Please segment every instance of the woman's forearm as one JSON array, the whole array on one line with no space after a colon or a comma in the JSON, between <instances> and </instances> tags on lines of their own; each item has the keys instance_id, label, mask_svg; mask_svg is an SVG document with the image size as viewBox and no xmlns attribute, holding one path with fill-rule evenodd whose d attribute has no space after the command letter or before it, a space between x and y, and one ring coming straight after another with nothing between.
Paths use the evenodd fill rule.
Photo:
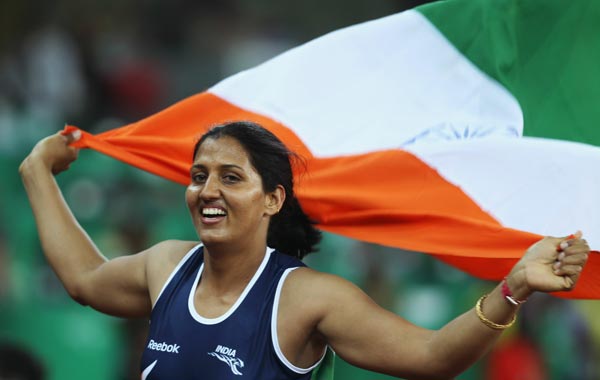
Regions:
<instances>
[{"instance_id":1,"label":"woman's forearm","mask_svg":"<svg viewBox=\"0 0 600 380\"><path fill-rule=\"evenodd\" d=\"M19 170L34 216L43 250L48 261L71 296L78 299L82 280L89 271L96 268L106 261L76 220L66 203L50 169L46 167L43 162L29 156L22 164Z\"/></svg>"},{"instance_id":2,"label":"woman's forearm","mask_svg":"<svg viewBox=\"0 0 600 380\"><path fill-rule=\"evenodd\" d=\"M513 268L505 280L505 288L500 283L480 304L479 312L474 308L449 323L440 330L433 333L427 343L429 360L439 364L440 373L449 378L463 371L491 348L503 331L502 325L509 325L518 310L517 300L525 300L533 291L546 292L568 291L574 288L587 261L590 250L588 244L582 237L582 232L578 232L563 238L545 237L531 246ZM512 296L512 302L507 296Z\"/></svg>"},{"instance_id":3,"label":"woman's forearm","mask_svg":"<svg viewBox=\"0 0 600 380\"><path fill-rule=\"evenodd\" d=\"M495 329L486 325L478 315L475 307L450 322L440 330L435 332L428 343L432 358L439 368L437 372L444 375L440 378L452 378L462 372L480 358L492 348L504 330L500 328ZM513 305L506 300L502 293L500 284L493 291L489 293L481 303L480 310L482 317L498 325L506 325L510 323L518 310L518 306Z\"/></svg>"}]
</instances>

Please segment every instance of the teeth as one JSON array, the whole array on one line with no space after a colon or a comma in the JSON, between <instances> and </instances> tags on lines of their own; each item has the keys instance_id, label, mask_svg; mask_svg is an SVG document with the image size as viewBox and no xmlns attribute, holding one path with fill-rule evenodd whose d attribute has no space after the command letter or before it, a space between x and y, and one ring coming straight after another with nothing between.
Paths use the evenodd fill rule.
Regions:
<instances>
[{"instance_id":1,"label":"teeth","mask_svg":"<svg viewBox=\"0 0 600 380\"><path fill-rule=\"evenodd\" d=\"M222 216L226 215L226 212L218 208L206 208L202 209L202 215L207 216Z\"/></svg>"}]
</instances>

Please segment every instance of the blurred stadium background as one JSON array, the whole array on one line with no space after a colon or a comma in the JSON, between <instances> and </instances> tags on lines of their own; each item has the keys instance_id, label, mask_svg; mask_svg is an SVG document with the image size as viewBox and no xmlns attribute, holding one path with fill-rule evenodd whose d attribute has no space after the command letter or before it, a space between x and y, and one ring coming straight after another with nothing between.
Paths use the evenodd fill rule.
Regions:
<instances>
[{"instance_id":1,"label":"blurred stadium background","mask_svg":"<svg viewBox=\"0 0 600 380\"><path fill-rule=\"evenodd\" d=\"M185 97L201 91L229 75L255 65L283 51L335 29L407 9L427 1L337 0L292 2L224 0L156 0L55 1L4 0L0 8L0 347L20 347L45 366L47 380L85 379L90 380L139 379L139 361L145 340L147 320L129 321L102 315L71 301L42 256L32 215L18 176L17 166L38 140L70 123L92 132L104 131L145 117ZM182 187L127 166L95 152L83 151L71 170L58 178L64 193L80 222L107 256L113 257L136 252L163 239L196 239L185 208ZM305 261L316 269L338 274L358 284L381 305L424 327L437 328L474 305L478 296L492 288L495 284L474 279L425 255L356 242L338 236L326 235L319 252ZM459 379L541 379L572 380L600 379L600 308L597 301L568 301L537 294L524 307L517 326L506 333L496 348ZM336 365L336 379L384 379L391 378L356 369L338 359ZM0 351L0 368L12 358Z\"/></svg>"}]
</instances>

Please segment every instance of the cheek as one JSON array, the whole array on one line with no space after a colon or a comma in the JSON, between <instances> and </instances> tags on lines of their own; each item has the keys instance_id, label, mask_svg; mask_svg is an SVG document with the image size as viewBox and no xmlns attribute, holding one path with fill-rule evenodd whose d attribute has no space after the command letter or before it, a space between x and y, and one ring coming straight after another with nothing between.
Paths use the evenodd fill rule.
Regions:
<instances>
[{"instance_id":1,"label":"cheek","mask_svg":"<svg viewBox=\"0 0 600 380\"><path fill-rule=\"evenodd\" d=\"M186 189L184 197L187 205L190 206L194 204L195 204L196 198L197 200L196 192L193 186L188 186Z\"/></svg>"},{"instance_id":2,"label":"cheek","mask_svg":"<svg viewBox=\"0 0 600 380\"><path fill-rule=\"evenodd\" d=\"M265 211L266 207L265 206L266 202L263 192L256 192L248 195L247 204L248 205L247 210L255 214L259 214L262 215Z\"/></svg>"}]
</instances>

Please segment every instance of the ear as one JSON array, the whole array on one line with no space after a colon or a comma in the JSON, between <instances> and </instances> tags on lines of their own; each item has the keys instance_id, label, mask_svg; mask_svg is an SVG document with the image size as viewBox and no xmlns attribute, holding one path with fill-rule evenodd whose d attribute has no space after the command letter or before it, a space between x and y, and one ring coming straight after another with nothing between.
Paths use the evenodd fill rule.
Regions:
<instances>
[{"instance_id":1,"label":"ear","mask_svg":"<svg viewBox=\"0 0 600 380\"><path fill-rule=\"evenodd\" d=\"M272 192L266 194L265 207L265 212L267 216L272 216L278 213L282 207L286 197L285 190L282 185L278 185Z\"/></svg>"}]
</instances>

